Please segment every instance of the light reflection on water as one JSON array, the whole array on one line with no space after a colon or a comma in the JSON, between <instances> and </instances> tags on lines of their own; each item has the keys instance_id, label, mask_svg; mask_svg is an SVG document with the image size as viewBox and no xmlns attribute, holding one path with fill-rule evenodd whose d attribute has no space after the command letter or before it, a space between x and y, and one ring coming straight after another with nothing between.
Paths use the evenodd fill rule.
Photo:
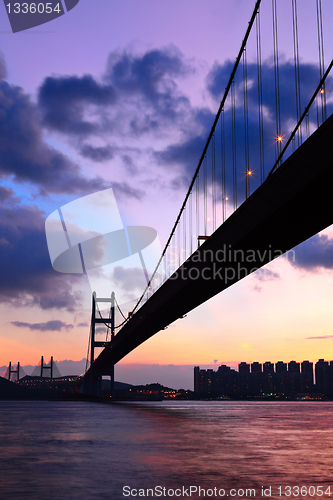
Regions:
<instances>
[{"instance_id":1,"label":"light reflection on water","mask_svg":"<svg viewBox=\"0 0 333 500\"><path fill-rule=\"evenodd\" d=\"M272 498L280 498L276 487L289 485L324 486L324 491L330 483L333 498L333 402L311 402L160 402L104 404L76 402L10 402L0 401L0 499L10 496L16 500L27 499L73 500L124 499L122 488L126 485L136 488L153 488L158 485L173 488L195 485L204 488L256 488L256 496L260 497L261 487L272 486ZM298 498L319 498L307 495ZM190 498L199 498L196 494Z\"/></svg>"}]
</instances>

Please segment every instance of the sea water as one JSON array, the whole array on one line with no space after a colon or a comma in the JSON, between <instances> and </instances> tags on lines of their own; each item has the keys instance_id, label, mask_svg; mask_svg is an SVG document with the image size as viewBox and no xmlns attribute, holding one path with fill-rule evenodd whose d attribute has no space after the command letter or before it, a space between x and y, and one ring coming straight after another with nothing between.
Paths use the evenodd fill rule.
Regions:
<instances>
[{"instance_id":1,"label":"sea water","mask_svg":"<svg viewBox=\"0 0 333 500\"><path fill-rule=\"evenodd\" d=\"M0 401L0 499L62 500L86 500L140 498L302 498L333 498L333 402L293 402L173 401L107 404L86 402Z\"/></svg>"}]
</instances>

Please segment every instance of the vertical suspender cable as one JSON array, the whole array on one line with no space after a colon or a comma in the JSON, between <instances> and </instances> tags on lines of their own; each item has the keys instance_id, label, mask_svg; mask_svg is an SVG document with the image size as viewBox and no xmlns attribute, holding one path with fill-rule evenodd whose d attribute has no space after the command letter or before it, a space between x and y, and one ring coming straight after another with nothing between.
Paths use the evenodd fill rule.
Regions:
<instances>
[{"instance_id":1,"label":"vertical suspender cable","mask_svg":"<svg viewBox=\"0 0 333 500\"><path fill-rule=\"evenodd\" d=\"M280 156L282 139L281 130L280 105L279 75L279 68L278 45L278 36L277 17L277 13L276 0L272 0L272 8L273 30L273 37L274 59L275 88L275 97L276 119L276 126L277 136L275 146L276 159Z\"/></svg>"},{"instance_id":2,"label":"vertical suspender cable","mask_svg":"<svg viewBox=\"0 0 333 500\"><path fill-rule=\"evenodd\" d=\"M317 21L318 39L319 59L320 81L323 77L325 69L324 58L324 45L323 36L322 13L322 7L321 0L316 0L317 14ZM321 103L322 117L322 122L326 121L326 103L325 82L320 92ZM319 127L319 122L318 125Z\"/></svg>"},{"instance_id":3,"label":"vertical suspender cable","mask_svg":"<svg viewBox=\"0 0 333 500\"><path fill-rule=\"evenodd\" d=\"M224 116L224 110L223 108L221 115L221 175L222 207L222 222L224 222L226 217L226 212L225 208L226 200L226 193L225 172L225 137Z\"/></svg>"},{"instance_id":4,"label":"vertical suspender cable","mask_svg":"<svg viewBox=\"0 0 333 500\"><path fill-rule=\"evenodd\" d=\"M296 102L296 106L297 124L299 120L301 115L301 101L300 80L299 57L298 27L297 10L297 0L292 0L293 31L294 55L295 84ZM302 144L302 127L300 126L297 133L298 145Z\"/></svg>"},{"instance_id":5,"label":"vertical suspender cable","mask_svg":"<svg viewBox=\"0 0 333 500\"><path fill-rule=\"evenodd\" d=\"M196 179L196 236L198 237L200 232L199 215L200 204L199 203L199 196L200 192L199 187L200 189L199 180L199 174Z\"/></svg>"},{"instance_id":6,"label":"vertical suspender cable","mask_svg":"<svg viewBox=\"0 0 333 500\"><path fill-rule=\"evenodd\" d=\"M215 173L216 167L215 162L216 164L216 155L215 132L212 138L212 217L213 231L215 231L216 227L216 177Z\"/></svg>"},{"instance_id":7,"label":"vertical suspender cable","mask_svg":"<svg viewBox=\"0 0 333 500\"><path fill-rule=\"evenodd\" d=\"M257 56L257 69L258 91L258 100L259 122L259 149L260 171L260 175L261 183L265 180L264 164L264 142L263 119L263 102L262 79L262 73L261 50L261 39L260 16L260 11L259 9L256 18L256 34Z\"/></svg>"},{"instance_id":8,"label":"vertical suspender cable","mask_svg":"<svg viewBox=\"0 0 333 500\"><path fill-rule=\"evenodd\" d=\"M236 127L235 104L235 86L234 81L231 87L231 100L232 122L232 155L233 177L233 201L234 211L237 207L237 175L236 152Z\"/></svg>"},{"instance_id":9,"label":"vertical suspender cable","mask_svg":"<svg viewBox=\"0 0 333 500\"><path fill-rule=\"evenodd\" d=\"M186 206L183 213L183 238L182 261L183 263L186 259L186 235L187 237L186 230L186 212L187 214Z\"/></svg>"},{"instance_id":10,"label":"vertical suspender cable","mask_svg":"<svg viewBox=\"0 0 333 500\"><path fill-rule=\"evenodd\" d=\"M193 226L192 222L193 212L193 192L191 192L189 200L189 244L190 254L192 254L193 250Z\"/></svg>"},{"instance_id":11,"label":"vertical suspender cable","mask_svg":"<svg viewBox=\"0 0 333 500\"><path fill-rule=\"evenodd\" d=\"M207 156L205 156L203 164L203 181L204 199L204 235L207 235Z\"/></svg>"},{"instance_id":12,"label":"vertical suspender cable","mask_svg":"<svg viewBox=\"0 0 333 500\"><path fill-rule=\"evenodd\" d=\"M178 253L178 267L180 267L181 263L181 257L180 259L181 249L181 239L180 224L180 220L177 227L177 231L178 247L177 249Z\"/></svg>"},{"instance_id":13,"label":"vertical suspender cable","mask_svg":"<svg viewBox=\"0 0 333 500\"><path fill-rule=\"evenodd\" d=\"M250 179L249 156L249 147L248 124L248 87L247 70L247 66L246 47L243 53L243 82L244 104L244 145L245 167L245 196L246 200L250 193Z\"/></svg>"}]
</instances>

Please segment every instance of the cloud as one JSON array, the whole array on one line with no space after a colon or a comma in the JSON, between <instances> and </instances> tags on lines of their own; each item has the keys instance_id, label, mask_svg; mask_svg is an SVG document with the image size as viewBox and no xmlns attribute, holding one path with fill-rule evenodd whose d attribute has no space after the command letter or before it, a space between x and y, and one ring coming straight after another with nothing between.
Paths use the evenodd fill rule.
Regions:
<instances>
[{"instance_id":1,"label":"cloud","mask_svg":"<svg viewBox=\"0 0 333 500\"><path fill-rule=\"evenodd\" d=\"M7 202L11 203L12 202L16 203L20 201L21 200L17 197L14 197L14 192L11 188L4 186L0 186L0 203Z\"/></svg>"},{"instance_id":2,"label":"cloud","mask_svg":"<svg viewBox=\"0 0 333 500\"><path fill-rule=\"evenodd\" d=\"M281 278L280 273L269 269L265 267L263 267L251 274L252 277L260 281L269 281L279 279Z\"/></svg>"},{"instance_id":3,"label":"cloud","mask_svg":"<svg viewBox=\"0 0 333 500\"><path fill-rule=\"evenodd\" d=\"M188 139L183 142L175 144L171 144L163 150L155 152L154 155L159 164L166 165L178 164L182 164L189 171L193 171L197 165L204 147L206 140L203 136L196 136Z\"/></svg>"},{"instance_id":4,"label":"cloud","mask_svg":"<svg viewBox=\"0 0 333 500\"><path fill-rule=\"evenodd\" d=\"M188 99L178 91L175 79L186 75L193 71L193 68L174 45L164 49L155 49L147 52L141 56L134 55L125 50L123 53L112 52L108 59L106 74L105 79L110 82L120 95L125 95L128 97L141 97L145 103L151 106L159 115L169 119L175 119L181 107L189 103Z\"/></svg>"},{"instance_id":5,"label":"cloud","mask_svg":"<svg viewBox=\"0 0 333 500\"><path fill-rule=\"evenodd\" d=\"M15 321L14 321L10 323L18 327L23 327L31 329L29 330L48 331L60 331L64 329L67 331L72 328L75 327L71 324L67 324L59 320L52 320L45 323L33 323L35 324L25 322Z\"/></svg>"},{"instance_id":6,"label":"cloud","mask_svg":"<svg viewBox=\"0 0 333 500\"><path fill-rule=\"evenodd\" d=\"M11 189L1 186L0 191L0 231L2 244L0 246L0 303L11 303L17 305L36 305L44 309L65 309L72 312L79 307L81 302L81 293L74 290L73 286L81 281L83 275L65 275L54 271L51 265L46 242L45 231L45 214L35 206L29 206L21 204L19 198L15 198Z\"/></svg>"},{"instance_id":7,"label":"cloud","mask_svg":"<svg viewBox=\"0 0 333 500\"><path fill-rule=\"evenodd\" d=\"M111 146L101 147L96 147L86 144L84 145L83 145L80 152L82 156L91 159L96 162L102 162L106 160L113 159L114 155L110 147Z\"/></svg>"},{"instance_id":8,"label":"cloud","mask_svg":"<svg viewBox=\"0 0 333 500\"><path fill-rule=\"evenodd\" d=\"M30 183L38 187L40 194L45 195L49 193L88 194L111 187L121 196L133 196L140 199L144 193L129 186L125 183L116 183L105 182L100 176L89 179L83 176L79 167L64 154L49 146L43 139L42 130L37 108L28 95L20 88L3 81L0 84L0 178L6 178L10 177L15 181L21 183Z\"/></svg>"},{"instance_id":9,"label":"cloud","mask_svg":"<svg viewBox=\"0 0 333 500\"><path fill-rule=\"evenodd\" d=\"M42 112L43 121L43 125L52 130L59 131L66 134L81 135L85 136L100 131L101 123L93 115L91 120L85 119L85 112L87 107L92 106L100 109L114 103L116 98L112 86L99 84L91 75L85 75L82 77L73 76L55 77L47 77L44 81L39 90L39 105Z\"/></svg>"},{"instance_id":10,"label":"cloud","mask_svg":"<svg viewBox=\"0 0 333 500\"><path fill-rule=\"evenodd\" d=\"M295 248L295 259L291 262L293 266L304 269L308 271L316 271L318 268L333 269L333 239L329 239L328 235L319 235L317 234Z\"/></svg>"},{"instance_id":11,"label":"cloud","mask_svg":"<svg viewBox=\"0 0 333 500\"><path fill-rule=\"evenodd\" d=\"M125 268L122 266L116 266L113 271L112 278L117 284L121 288L127 292L132 291L139 289L144 290L147 284L143 272L142 268Z\"/></svg>"},{"instance_id":12,"label":"cloud","mask_svg":"<svg viewBox=\"0 0 333 500\"><path fill-rule=\"evenodd\" d=\"M175 123L184 123L192 112L189 99L178 89L177 81L195 70L175 46L162 49L155 49L139 55L129 51L113 52L109 55L102 83L91 75L77 76L48 76L39 87L38 102L44 126L48 129L76 139L71 144L75 146L81 155L98 162L107 161L113 158L115 154L126 154L128 146L117 143L117 147L109 142L121 138L133 140L145 136L160 137L168 134L175 127ZM103 137L107 143L101 147L93 144L93 139ZM91 143L87 142L88 138L92 139Z\"/></svg>"},{"instance_id":13,"label":"cloud","mask_svg":"<svg viewBox=\"0 0 333 500\"><path fill-rule=\"evenodd\" d=\"M295 70L293 61L287 61L279 60L279 79L280 101L281 115L284 120L295 116L295 96L292 92L295 79ZM216 100L220 101L235 62L227 61L222 64L215 63L212 68L207 77L207 88L210 93ZM302 107L304 108L318 84L320 80L318 66L314 64L301 62L299 66L300 72ZM273 63L273 59L264 60L261 67L262 76L263 105L272 113L275 108L275 76ZM257 107L258 99L257 85L252 83L257 83L257 67L256 63L247 63L247 70L249 86L248 89L249 107L253 106ZM238 69L235 81L236 88L236 92L243 93L243 86L241 78L242 74L242 70Z\"/></svg>"},{"instance_id":14,"label":"cloud","mask_svg":"<svg viewBox=\"0 0 333 500\"><path fill-rule=\"evenodd\" d=\"M321 336L307 337L304 339L322 339L333 338L333 335L324 335L326 336Z\"/></svg>"},{"instance_id":15,"label":"cloud","mask_svg":"<svg viewBox=\"0 0 333 500\"><path fill-rule=\"evenodd\" d=\"M95 329L95 333L97 334L101 333L105 334L106 330L106 327L98 327Z\"/></svg>"}]
</instances>

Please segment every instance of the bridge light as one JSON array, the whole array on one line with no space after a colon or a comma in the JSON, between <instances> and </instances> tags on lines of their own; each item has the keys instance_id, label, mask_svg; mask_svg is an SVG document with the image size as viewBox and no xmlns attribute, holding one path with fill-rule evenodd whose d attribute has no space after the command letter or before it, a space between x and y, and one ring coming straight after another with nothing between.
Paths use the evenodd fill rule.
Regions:
<instances>
[{"instance_id":1,"label":"bridge light","mask_svg":"<svg viewBox=\"0 0 333 500\"><path fill-rule=\"evenodd\" d=\"M320 91L320 94L324 94L325 92L324 88L323 90L322 88Z\"/></svg>"},{"instance_id":2,"label":"bridge light","mask_svg":"<svg viewBox=\"0 0 333 500\"><path fill-rule=\"evenodd\" d=\"M225 200L228 201L230 199L227 197L225 197Z\"/></svg>"},{"instance_id":3,"label":"bridge light","mask_svg":"<svg viewBox=\"0 0 333 500\"><path fill-rule=\"evenodd\" d=\"M248 172L247 170L247 175L250 176L252 176L253 172L254 171L249 170Z\"/></svg>"},{"instance_id":4,"label":"bridge light","mask_svg":"<svg viewBox=\"0 0 333 500\"><path fill-rule=\"evenodd\" d=\"M277 136L277 142L282 142L283 141L283 137L281 136Z\"/></svg>"}]
</instances>

